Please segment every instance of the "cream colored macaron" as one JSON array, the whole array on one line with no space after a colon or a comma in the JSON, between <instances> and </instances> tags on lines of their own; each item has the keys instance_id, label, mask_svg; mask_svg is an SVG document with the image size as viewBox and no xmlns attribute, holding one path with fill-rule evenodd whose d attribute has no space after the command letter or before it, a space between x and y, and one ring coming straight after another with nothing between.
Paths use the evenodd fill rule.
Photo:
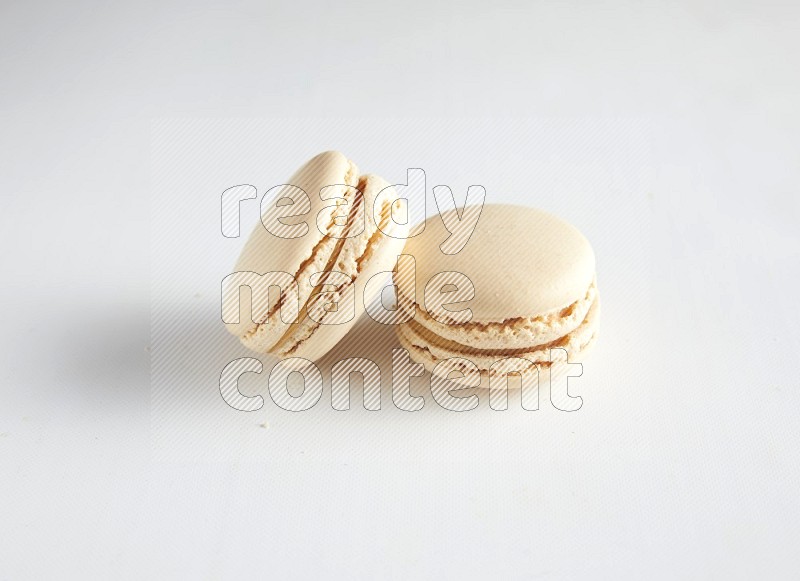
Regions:
<instances>
[{"instance_id":1,"label":"cream colored macaron","mask_svg":"<svg viewBox=\"0 0 800 581\"><path fill-rule=\"evenodd\" d=\"M416 265L415 285L411 277L395 275L399 305L415 315L413 319L397 327L398 339L413 359L432 371L437 364L452 358L462 358L473 362L484 376L507 372L503 359L515 358L515 371L526 372L547 368L566 355L569 362L580 362L596 338L599 315L599 302L595 276L595 257L589 242L575 227L552 215L536 209L507 205L484 205L473 235L460 252L448 256L439 246L450 236L438 214L428 219L422 233L408 240L403 253L414 257ZM440 290L454 292L456 286L459 292L451 296L461 301L443 306L435 298ZM447 273L462 273L474 286L474 296L463 288L470 283ZM525 369L519 369L519 359L525 360Z\"/></svg>"},{"instance_id":2,"label":"cream colored macaron","mask_svg":"<svg viewBox=\"0 0 800 581\"><path fill-rule=\"evenodd\" d=\"M235 273L245 278L235 279L223 288L223 310L236 320L236 307L240 307L238 323L226 323L228 330L240 338L245 346L256 352L315 360L320 358L342 338L364 311L365 306L373 297L364 297L364 285L374 275L392 270L405 242L407 228L390 219L393 203L399 204L391 186L380 177L360 174L355 164L340 153L331 151L317 155L302 167L262 205L262 220L256 225L235 266ZM268 292L266 285L238 294L241 280L255 281L265 273L284 273L285 281L291 275L297 286L281 286L281 292Z\"/></svg>"}]
</instances>

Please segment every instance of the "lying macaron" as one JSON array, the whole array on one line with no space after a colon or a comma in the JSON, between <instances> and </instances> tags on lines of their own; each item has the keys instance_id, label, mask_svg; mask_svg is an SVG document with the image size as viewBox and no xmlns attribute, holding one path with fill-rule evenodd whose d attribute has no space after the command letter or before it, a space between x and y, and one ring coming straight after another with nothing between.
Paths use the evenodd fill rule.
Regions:
<instances>
[{"instance_id":1,"label":"lying macaron","mask_svg":"<svg viewBox=\"0 0 800 581\"><path fill-rule=\"evenodd\" d=\"M377 176L360 174L356 165L339 152L326 152L316 156L299 169L286 185L275 188L276 194L262 205L262 221L257 223L235 266L235 273L245 273L244 278L232 279L223 289L223 313L242 313L237 323L226 323L228 329L247 347L255 352L317 360L336 344L353 325L373 297L364 297L364 285L374 274L393 269L406 238L407 228L390 219L393 203L399 203L389 184ZM269 292L265 285L251 284L252 293L242 292L239 305L239 283L243 280L255 281L266 273L283 273L287 281L290 275L297 284L281 286L281 292Z\"/></svg>"},{"instance_id":2,"label":"lying macaron","mask_svg":"<svg viewBox=\"0 0 800 581\"><path fill-rule=\"evenodd\" d=\"M437 364L453 358L464 358L474 363L483 376L506 374L510 369L521 373L536 372L567 356L569 362L580 362L596 338L599 313L599 301L595 278L595 256L586 238L573 226L552 215L536 209L507 205L484 205L474 232L464 248L456 254L446 255L439 246L449 235L442 218L434 216L426 220L423 232L406 243L403 254L415 256L416 277L395 276L399 304L409 312L414 312L414 318L396 327L399 341L415 361L432 371ZM462 301L443 306L429 299L441 290L453 292L455 287L464 286L465 279L438 273L462 273L474 286L475 291L453 295ZM428 284L436 274L445 284L450 278L455 286ZM440 368L462 370L458 365Z\"/></svg>"}]
</instances>

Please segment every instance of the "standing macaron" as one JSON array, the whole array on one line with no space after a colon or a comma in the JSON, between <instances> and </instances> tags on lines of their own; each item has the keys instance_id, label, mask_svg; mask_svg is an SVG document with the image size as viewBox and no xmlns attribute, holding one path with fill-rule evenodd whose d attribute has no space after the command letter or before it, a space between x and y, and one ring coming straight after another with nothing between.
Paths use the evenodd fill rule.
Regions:
<instances>
[{"instance_id":1,"label":"standing macaron","mask_svg":"<svg viewBox=\"0 0 800 581\"><path fill-rule=\"evenodd\" d=\"M440 363L452 358L456 365L442 368L463 371L462 360L471 361L484 376L504 374L512 370L523 374L550 367L552 361L568 355L568 362L580 362L596 338L599 313L599 302L595 279L595 257L589 242L575 227L554 216L536 209L507 205L484 205L473 235L459 253L448 255L439 246L449 235L440 216L428 218L423 233L408 240L403 253L414 257L416 264L415 284L410 277L396 276L398 301L409 313L413 308L414 318L397 327L398 338L411 357L431 371ZM449 280L462 292L453 296L461 301L442 306L437 294L455 291ZM474 294L463 277L446 273L461 273L474 285Z\"/></svg>"},{"instance_id":2,"label":"standing macaron","mask_svg":"<svg viewBox=\"0 0 800 581\"><path fill-rule=\"evenodd\" d=\"M275 193L262 204L261 222L257 223L236 264L234 273L223 286L223 318L229 331L240 338L245 346L260 353L317 360L335 345L353 325L373 297L363 297L366 281L379 272L392 270L405 242L407 228L390 219L393 204L400 203L389 184L377 176L360 174L355 164L340 153L332 151L317 155L297 171L287 184L274 188ZM269 292L268 285L281 282L280 292ZM242 292L240 305L240 286L249 285L252 292ZM274 277L267 281L262 275Z\"/></svg>"}]
</instances>

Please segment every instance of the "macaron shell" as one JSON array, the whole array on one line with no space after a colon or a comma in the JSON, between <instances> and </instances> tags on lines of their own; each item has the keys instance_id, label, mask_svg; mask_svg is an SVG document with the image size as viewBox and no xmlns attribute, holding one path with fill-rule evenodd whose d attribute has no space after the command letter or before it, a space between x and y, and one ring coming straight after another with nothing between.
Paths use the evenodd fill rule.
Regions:
<instances>
[{"instance_id":1,"label":"macaron shell","mask_svg":"<svg viewBox=\"0 0 800 581\"><path fill-rule=\"evenodd\" d=\"M586 239L575 227L552 215L537 209L508 205L487 205L483 208L476 227L465 247L458 254L445 255L439 247L450 235L445 227L443 218L437 215L427 219L423 233L409 239L403 252L416 258L416 303L425 311L424 293L427 282L439 272L453 271L465 274L475 286L475 298L463 305L472 309L472 323L500 322L517 317L531 318L567 307L585 295L594 278L595 260L593 250ZM410 282L399 281L399 293L407 298L411 296ZM444 218L454 217L455 210L445 212Z\"/></svg>"},{"instance_id":2,"label":"macaron shell","mask_svg":"<svg viewBox=\"0 0 800 581\"><path fill-rule=\"evenodd\" d=\"M340 240L329 236L316 226L319 215L323 224L336 224L345 209L339 208L336 200L331 199L333 195L340 196L348 200L345 208L349 209L355 197L353 189L346 186L358 186L358 168L341 153L331 151L317 155L297 171L287 182L287 186L296 186L305 191L310 201L310 211L300 216L281 219L285 223L291 225L305 221L308 225L308 232L303 236L295 238L283 238L269 233L260 220L255 226L235 266L235 272L254 272L260 274L271 272L286 272L297 279L301 307L305 304L314 288L307 282L311 273L324 270ZM242 297L240 323L226 325L231 333L240 337L251 335L250 346L259 351L266 351L285 333L290 325L281 320L277 307L277 297L270 297L270 310L269 325L259 325L262 321L253 322L249 317L252 304L250 293L244 291ZM270 202L264 206L266 213L288 192L286 187L277 190ZM322 200L320 192L325 186L336 186L326 195L329 199Z\"/></svg>"},{"instance_id":3,"label":"macaron shell","mask_svg":"<svg viewBox=\"0 0 800 581\"><path fill-rule=\"evenodd\" d=\"M332 269L352 277L352 283L340 290L341 301L355 301L355 316L348 321L335 321L335 316L325 316L320 324L308 317L304 318L277 347L276 353L283 357L297 357L314 361L320 358L336 345L353 326L375 296L364 296L366 282L380 272L386 272L389 277L405 244L408 226L395 224L389 220L389 204L395 197L390 195L381 212L383 219L379 230L372 217L376 196L391 185L377 175L362 176L363 200L366 210L366 226L363 233L346 240Z\"/></svg>"}]
</instances>

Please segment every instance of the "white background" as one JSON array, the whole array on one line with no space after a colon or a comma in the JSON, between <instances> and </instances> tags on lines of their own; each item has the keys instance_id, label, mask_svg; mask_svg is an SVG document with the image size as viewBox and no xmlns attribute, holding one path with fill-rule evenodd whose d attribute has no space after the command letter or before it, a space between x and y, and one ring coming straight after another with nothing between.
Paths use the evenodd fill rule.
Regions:
<instances>
[{"instance_id":1,"label":"white background","mask_svg":"<svg viewBox=\"0 0 800 581\"><path fill-rule=\"evenodd\" d=\"M793 578L798 568L798 317L793 295L800 278L800 153L799 10L795 3L635 2L406 5L394 10L376 5L171 4L5 3L0 8L0 138L4 312L0 343L0 578L214 578L249 577L424 578ZM573 414L558 413L545 401L538 412L441 412L430 399L420 414L398 413L384 395L384 410L335 412L322 405L306 414L280 413L270 401L254 415L227 411L199 363L176 375L175 424L169 432L150 397L150 298L171 296L175 329L186 329L187 350L207 338L225 353L238 347L205 318L216 298L210 292L239 247L206 229L223 188L248 181L264 192L318 150L340 148L366 170L403 182L405 167L425 167L432 185L448 184L461 196L471 182L486 185L490 201L517 201L554 211L579 226L595 246L604 305L601 341L576 386L585 406ZM153 118L271 118L234 124L249 140L213 141L213 130L175 162L175 240L160 237L151 199L161 156L150 148ZM193 240L209 244L206 263L198 246L186 252L185 274L166 280L159 269ZM282 121L279 144L268 138L276 119L321 119L304 132L310 121ZM505 140L500 117L528 118ZM216 158L215 151L242 152L250 142L250 157Z\"/></svg>"}]
</instances>

